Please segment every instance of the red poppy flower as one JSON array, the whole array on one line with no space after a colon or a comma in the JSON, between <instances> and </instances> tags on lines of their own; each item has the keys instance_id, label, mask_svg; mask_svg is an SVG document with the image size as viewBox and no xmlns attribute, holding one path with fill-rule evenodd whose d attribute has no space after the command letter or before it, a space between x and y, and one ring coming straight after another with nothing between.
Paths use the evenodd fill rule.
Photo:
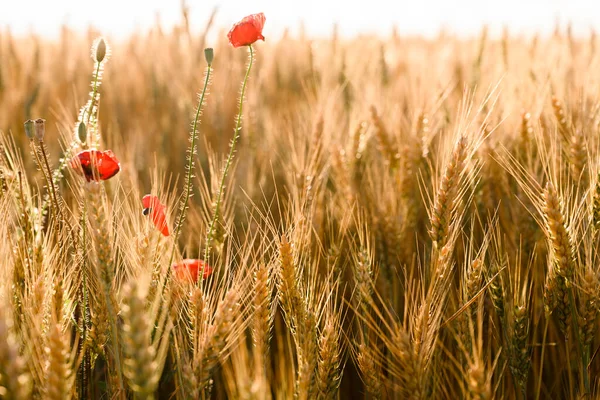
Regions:
<instances>
[{"instance_id":1,"label":"red poppy flower","mask_svg":"<svg viewBox=\"0 0 600 400\"><path fill-rule=\"evenodd\" d=\"M115 175L120 171L120 163L111 150L101 151L93 149L91 150L85 150L77 154L70 162L72 168L83 174L88 182L92 181L105 180L109 179Z\"/></svg>"},{"instance_id":2,"label":"red poppy flower","mask_svg":"<svg viewBox=\"0 0 600 400\"><path fill-rule=\"evenodd\" d=\"M209 277L212 273L213 269L202 260L194 259L186 259L172 266L176 278L181 281L196 282L200 271L202 272L202 278L205 279Z\"/></svg>"},{"instance_id":3,"label":"red poppy flower","mask_svg":"<svg viewBox=\"0 0 600 400\"><path fill-rule=\"evenodd\" d=\"M143 208L143 215L149 215L151 221L158 230L165 236L169 236L169 229L167 225L165 213L166 205L161 204L159 200L156 196L152 195L145 195L142 200Z\"/></svg>"},{"instance_id":4,"label":"red poppy flower","mask_svg":"<svg viewBox=\"0 0 600 400\"><path fill-rule=\"evenodd\" d=\"M258 13L247 16L233 26L227 35L230 43L236 48L241 46L250 45L260 39L264 41L265 39L262 33L265 21L265 15L262 13Z\"/></svg>"}]
</instances>

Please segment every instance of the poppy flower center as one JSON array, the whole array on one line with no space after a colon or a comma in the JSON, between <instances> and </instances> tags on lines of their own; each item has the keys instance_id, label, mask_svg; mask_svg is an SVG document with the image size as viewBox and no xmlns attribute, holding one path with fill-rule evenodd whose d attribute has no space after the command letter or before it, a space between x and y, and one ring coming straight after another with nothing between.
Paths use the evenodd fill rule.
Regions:
<instances>
[{"instance_id":1,"label":"poppy flower center","mask_svg":"<svg viewBox=\"0 0 600 400\"><path fill-rule=\"evenodd\" d=\"M81 166L83 171L85 175L90 177L94 176L94 171L92 167L91 163L81 163Z\"/></svg>"}]
</instances>

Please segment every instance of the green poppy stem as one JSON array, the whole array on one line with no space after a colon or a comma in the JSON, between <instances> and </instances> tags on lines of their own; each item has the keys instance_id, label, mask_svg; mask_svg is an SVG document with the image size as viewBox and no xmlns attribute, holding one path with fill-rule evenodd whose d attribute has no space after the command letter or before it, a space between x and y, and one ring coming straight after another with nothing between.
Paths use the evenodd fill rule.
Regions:
<instances>
[{"instance_id":1,"label":"green poppy stem","mask_svg":"<svg viewBox=\"0 0 600 400\"><path fill-rule=\"evenodd\" d=\"M188 206L189 200L191 196L194 165L194 156L196 152L197 128L204 100L210 80L210 76L212 69L212 65L208 63L204 85L199 101L194 120L191 133L189 155L185 181L184 193L180 209L179 217L175 227L171 252L169 260L169 268L167 273L167 277L170 273L170 267L173 263L174 256L176 247L183 223L184 223Z\"/></svg>"},{"instance_id":2,"label":"green poppy stem","mask_svg":"<svg viewBox=\"0 0 600 400\"><path fill-rule=\"evenodd\" d=\"M235 146L239 137L239 131L241 127L242 114L243 110L243 102L248 79L253 63L253 49L251 45L249 45L249 61L245 76L242 84L241 93L239 104L239 111L237 118L234 134L230 147L230 151L224 168L216 200L215 209L211 222L208 229L205 243L204 260L206 264L209 264L209 254L214 232L215 224L218 219L226 178L234 156Z\"/></svg>"}]
</instances>

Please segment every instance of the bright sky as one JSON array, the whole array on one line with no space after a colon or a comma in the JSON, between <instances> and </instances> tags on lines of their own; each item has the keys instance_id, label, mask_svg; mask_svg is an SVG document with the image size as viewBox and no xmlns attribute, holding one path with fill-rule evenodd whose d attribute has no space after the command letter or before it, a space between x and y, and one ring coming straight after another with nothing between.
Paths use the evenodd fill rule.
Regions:
<instances>
[{"instance_id":1,"label":"bright sky","mask_svg":"<svg viewBox=\"0 0 600 400\"><path fill-rule=\"evenodd\" d=\"M192 25L202 28L214 6L219 6L215 24L227 27L247 14L263 11L267 18L264 33L267 38L271 35L278 35L286 25L295 32L302 20L309 35L330 34L334 22L338 22L340 34L347 35L363 32L390 33L392 25L396 25L400 33L434 35L443 27L462 35L478 33L483 24L489 24L492 34L500 32L505 23L512 32L535 32L548 33L552 31L557 21L563 26L570 21L575 33L589 33L590 29L600 30L600 0L369 0L230 0L226 1L204 0L187 0ZM0 0L0 30L8 25L13 33L26 34L32 30L47 36L56 37L63 22L76 29L85 29L89 23L106 35L113 37L123 37L137 29L145 29L154 24L158 15L163 28L167 28L180 19L180 0Z\"/></svg>"}]
</instances>

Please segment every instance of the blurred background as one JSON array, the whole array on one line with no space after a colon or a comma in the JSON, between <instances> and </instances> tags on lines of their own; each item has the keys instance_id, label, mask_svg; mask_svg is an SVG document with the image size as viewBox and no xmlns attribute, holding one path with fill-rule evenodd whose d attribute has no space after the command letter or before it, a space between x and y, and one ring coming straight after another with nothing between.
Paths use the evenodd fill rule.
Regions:
<instances>
[{"instance_id":1,"label":"blurred background","mask_svg":"<svg viewBox=\"0 0 600 400\"><path fill-rule=\"evenodd\" d=\"M301 22L309 35L326 35L332 31L333 24L337 23L340 35L352 35L358 33L371 33L388 34L395 25L400 33L430 36L435 35L441 30L447 30L462 35L476 34L483 25L488 25L492 34L499 34L504 26L516 33L549 33L559 24L571 23L575 34L587 34L592 28L600 26L600 4L595 0L519 0L487 1L469 0L447 1L440 0L402 1L375 0L365 1L318 0L288 1L258 0L199 1L187 1L191 28L200 31L214 8L218 9L215 19L215 26L228 26L245 15L262 11L268 16L264 35L278 35L287 27L293 32L300 30ZM33 32L57 38L63 23L76 30L86 30L90 24L109 37L124 37L136 31L149 29L158 21L166 30L180 21L181 4L176 1L159 0L135 1L112 0L94 1L68 0L47 1L41 0L27 0L15 1L1 0L0 5L0 28L9 27L12 33L19 34Z\"/></svg>"}]
</instances>

